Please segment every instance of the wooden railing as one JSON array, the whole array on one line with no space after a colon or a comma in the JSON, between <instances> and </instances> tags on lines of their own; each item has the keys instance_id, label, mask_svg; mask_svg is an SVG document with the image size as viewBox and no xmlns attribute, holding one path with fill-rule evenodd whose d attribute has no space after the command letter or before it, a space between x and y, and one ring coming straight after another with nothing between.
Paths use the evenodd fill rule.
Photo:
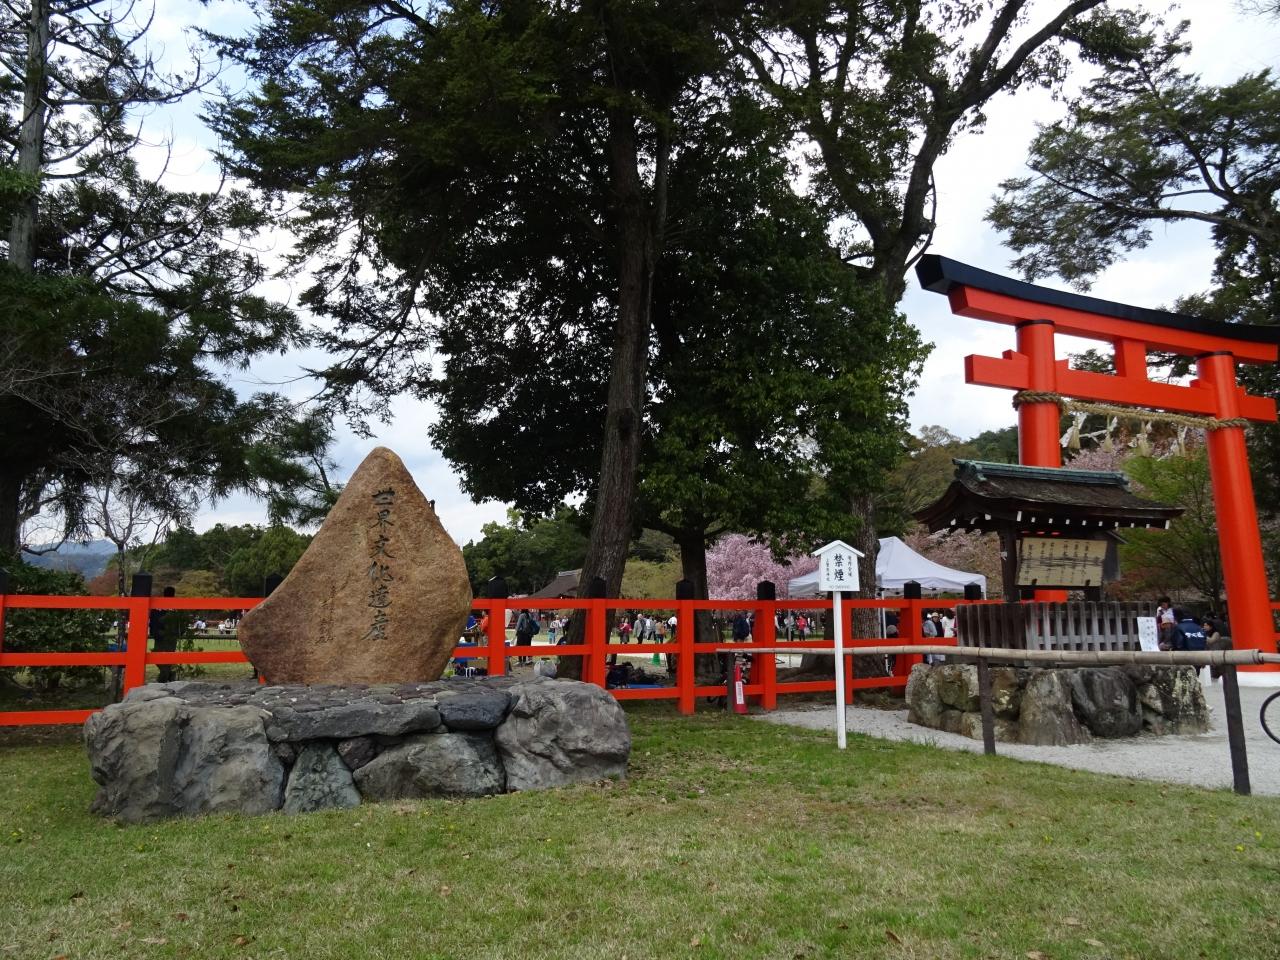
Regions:
<instances>
[{"instance_id":1,"label":"wooden railing","mask_svg":"<svg viewBox=\"0 0 1280 960\"><path fill-rule=\"evenodd\" d=\"M988 603L963 606L957 610L957 630L961 646L1033 650L1097 651L1140 649L1137 621L1138 617L1155 617L1155 608L1152 604L1136 602L1082 602L1048 603L1027 601L1016 603Z\"/></svg>"},{"instance_id":2,"label":"wooden railing","mask_svg":"<svg viewBox=\"0 0 1280 960\"><path fill-rule=\"evenodd\" d=\"M610 690L617 699L673 699L682 713L694 713L697 698L727 696L726 684L705 685L696 683L695 656L716 656L709 644L695 643L692 626L699 611L753 611L755 628L751 641L735 645L743 653L786 645L787 639L776 636L775 618L778 611L830 611L830 600L714 600L550 599L475 599L472 610L489 614L486 642L458 647L453 654L483 663L491 676L505 674L508 658L523 656L581 656L583 679L605 688L609 655L667 654L675 656L676 676L674 686ZM122 668L123 692L145 683L147 666L248 662L241 651L156 652L148 649L148 621L152 610L244 611L262 602L260 598L100 597L0 594L0 668L76 667L87 666ZM122 610L128 615L127 642L124 651L13 653L3 649L4 614L12 609L79 610ZM582 643L517 647L507 645L506 624L511 610L585 611L586 627ZM745 693L767 711L775 708L780 695L835 691L835 679L780 681L775 653L755 657ZM845 638L852 637L853 610L898 611L900 643L924 643L921 627L923 611L950 604L947 600L845 600ZM677 621L675 636L660 642L611 644L609 634L618 611L674 611ZM856 690L904 687L917 656L896 657L891 675L855 678L852 657L844 662L846 697L851 703ZM81 723L94 709L0 711L0 726ZM794 643L813 649L831 648L820 627L805 640ZM846 639L846 647L856 654L856 648L884 643L878 636Z\"/></svg>"}]
</instances>

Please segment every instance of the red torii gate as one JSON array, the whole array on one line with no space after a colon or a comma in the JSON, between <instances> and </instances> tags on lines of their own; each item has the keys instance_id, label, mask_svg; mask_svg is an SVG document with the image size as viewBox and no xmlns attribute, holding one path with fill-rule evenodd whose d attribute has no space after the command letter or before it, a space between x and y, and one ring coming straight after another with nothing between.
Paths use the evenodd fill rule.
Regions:
<instances>
[{"instance_id":1,"label":"red torii gate","mask_svg":"<svg viewBox=\"0 0 1280 960\"><path fill-rule=\"evenodd\" d=\"M1275 363L1280 355L1280 328L1227 324L1044 288L984 271L940 256L925 255L915 268L923 289L947 295L954 314L1015 325L1017 350L1005 351L1002 357L966 356L966 383L1018 390L1019 462L1030 466L1061 467L1059 398L1150 408L1206 418L1207 443L1227 599L1236 646L1276 650L1275 633L1244 435L1245 422L1276 422L1276 403L1269 398L1248 395L1236 382L1236 363ZM1071 369L1068 361L1055 358L1055 334L1059 333L1107 342L1113 346L1115 375ZM1195 358L1197 378L1185 386L1148 380L1149 349ZM1265 671L1274 667L1241 667Z\"/></svg>"}]
</instances>

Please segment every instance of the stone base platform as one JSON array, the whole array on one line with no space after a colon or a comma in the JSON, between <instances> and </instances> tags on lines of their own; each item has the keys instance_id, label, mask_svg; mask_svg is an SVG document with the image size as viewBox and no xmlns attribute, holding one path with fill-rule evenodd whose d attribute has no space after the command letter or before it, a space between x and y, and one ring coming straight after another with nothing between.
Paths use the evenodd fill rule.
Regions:
<instances>
[{"instance_id":1,"label":"stone base platform","mask_svg":"<svg viewBox=\"0 0 1280 960\"><path fill-rule=\"evenodd\" d=\"M625 777L631 740L624 711L604 689L578 681L498 677L397 685L263 686L252 683L178 682L143 686L85 721L84 735L93 778L100 785L93 811L129 823L224 812L259 814L281 809L290 813L357 806L360 802L441 796L471 797Z\"/></svg>"},{"instance_id":2,"label":"stone base platform","mask_svg":"<svg viewBox=\"0 0 1280 960\"><path fill-rule=\"evenodd\" d=\"M1058 746L1089 742L1093 737L1112 738L1133 736L1145 732L1155 734L1202 734L1209 729L1208 709L1195 667L1129 665L1108 667L1051 668L990 667L996 741L1047 746ZM950 663L913 666L906 690L909 722L981 740L982 735L977 666Z\"/></svg>"}]
</instances>

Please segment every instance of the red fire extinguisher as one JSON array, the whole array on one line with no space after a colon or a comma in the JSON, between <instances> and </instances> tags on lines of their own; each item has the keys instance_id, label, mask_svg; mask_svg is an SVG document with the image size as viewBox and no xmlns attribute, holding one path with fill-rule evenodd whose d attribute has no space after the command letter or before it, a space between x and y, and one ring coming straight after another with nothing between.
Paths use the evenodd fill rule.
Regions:
<instances>
[{"instance_id":1,"label":"red fire extinguisher","mask_svg":"<svg viewBox=\"0 0 1280 960\"><path fill-rule=\"evenodd\" d=\"M733 689L733 708L735 713L742 714L747 714L748 710L746 705L742 665L736 661L734 666Z\"/></svg>"}]
</instances>

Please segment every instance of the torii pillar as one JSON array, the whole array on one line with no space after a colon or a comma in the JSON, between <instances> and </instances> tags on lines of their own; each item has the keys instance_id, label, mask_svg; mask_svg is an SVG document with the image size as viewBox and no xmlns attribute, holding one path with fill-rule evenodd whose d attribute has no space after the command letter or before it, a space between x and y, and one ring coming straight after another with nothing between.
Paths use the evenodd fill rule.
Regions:
<instances>
[{"instance_id":1,"label":"torii pillar","mask_svg":"<svg viewBox=\"0 0 1280 960\"><path fill-rule=\"evenodd\" d=\"M1015 325L1017 348L998 357L966 356L966 383L1017 389L1020 462L1028 466L1061 467L1059 397L1150 408L1210 418L1207 443L1227 599L1235 646L1276 651L1276 637L1244 435L1245 422L1276 422L1276 403L1269 398L1248 395L1236 382L1237 363L1275 363L1280 356L1280 328L1223 323L1048 289L1001 276L935 255L926 255L916 267L923 288L947 295L954 314ZM1069 361L1056 359L1054 339L1057 333L1107 342L1113 347L1114 375L1070 369ZM1148 380L1147 350L1156 350L1195 358L1198 377L1188 385ZM1037 599L1066 599L1063 591L1037 591ZM1274 671L1279 668L1269 664L1240 670Z\"/></svg>"}]
</instances>

